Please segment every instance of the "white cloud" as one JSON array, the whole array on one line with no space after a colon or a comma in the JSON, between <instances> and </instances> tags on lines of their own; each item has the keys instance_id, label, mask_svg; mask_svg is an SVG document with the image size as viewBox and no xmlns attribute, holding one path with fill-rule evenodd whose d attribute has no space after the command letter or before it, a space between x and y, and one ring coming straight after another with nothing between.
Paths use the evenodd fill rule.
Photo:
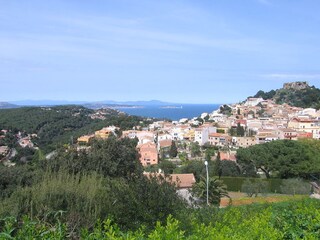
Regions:
<instances>
[{"instance_id":1,"label":"white cloud","mask_svg":"<svg viewBox=\"0 0 320 240\"><path fill-rule=\"evenodd\" d=\"M179 51L186 51L195 47L205 47L218 49L231 50L250 52L261 52L265 51L265 45L275 45L260 39L250 37L235 33L231 36L212 37L205 34L200 34L192 35L188 33L167 32L162 30L146 27L141 19L123 19L104 17L105 18L90 17L85 20L82 18L53 18L52 16L51 20L58 22L67 28L72 29L77 32L87 32L94 36L98 36L99 40L104 39L105 42L109 41L113 44L118 42L123 45L120 47L139 48L146 48L158 50ZM221 29L222 32L231 30Z\"/></svg>"}]
</instances>

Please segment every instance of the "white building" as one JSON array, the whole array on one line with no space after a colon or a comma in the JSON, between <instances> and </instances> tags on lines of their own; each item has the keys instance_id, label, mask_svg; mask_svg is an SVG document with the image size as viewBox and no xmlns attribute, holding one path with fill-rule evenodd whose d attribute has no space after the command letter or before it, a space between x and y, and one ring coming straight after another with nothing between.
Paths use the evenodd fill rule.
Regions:
<instances>
[{"instance_id":1,"label":"white building","mask_svg":"<svg viewBox=\"0 0 320 240\"><path fill-rule=\"evenodd\" d=\"M164 133L166 134L159 134L157 138L158 143L159 142L165 140L173 140L172 134L171 136L169 133Z\"/></svg>"},{"instance_id":2,"label":"white building","mask_svg":"<svg viewBox=\"0 0 320 240\"><path fill-rule=\"evenodd\" d=\"M216 133L216 127L203 127L195 129L195 137L194 141L199 143L200 146L204 145L205 143L209 142L209 134Z\"/></svg>"},{"instance_id":3,"label":"white building","mask_svg":"<svg viewBox=\"0 0 320 240\"><path fill-rule=\"evenodd\" d=\"M245 103L244 105L247 106L255 106L259 104L260 102L264 101L263 98L248 98Z\"/></svg>"}]
</instances>

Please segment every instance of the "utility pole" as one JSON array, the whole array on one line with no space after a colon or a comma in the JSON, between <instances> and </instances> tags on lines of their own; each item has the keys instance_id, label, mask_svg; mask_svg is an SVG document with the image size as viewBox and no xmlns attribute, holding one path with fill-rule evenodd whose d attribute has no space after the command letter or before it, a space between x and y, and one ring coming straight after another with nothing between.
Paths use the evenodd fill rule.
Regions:
<instances>
[{"instance_id":1,"label":"utility pole","mask_svg":"<svg viewBox=\"0 0 320 240\"><path fill-rule=\"evenodd\" d=\"M206 167L206 187L207 189L206 194L207 192L206 199L207 204L209 207L209 180L208 165L208 161L205 161L204 163Z\"/></svg>"}]
</instances>

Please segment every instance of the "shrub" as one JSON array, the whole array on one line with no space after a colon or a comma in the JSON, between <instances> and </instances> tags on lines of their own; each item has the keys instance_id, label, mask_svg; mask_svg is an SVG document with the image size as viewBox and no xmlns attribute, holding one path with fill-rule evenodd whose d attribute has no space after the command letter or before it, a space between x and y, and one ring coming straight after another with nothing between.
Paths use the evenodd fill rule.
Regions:
<instances>
[{"instance_id":1,"label":"shrub","mask_svg":"<svg viewBox=\"0 0 320 240\"><path fill-rule=\"evenodd\" d=\"M251 181L255 181L260 178L253 178L235 177L222 177L220 178L227 186L228 191L242 191L242 186L245 180L246 181L248 179ZM281 193L280 184L281 186L282 180L283 179L272 178L268 178L270 179L260 179L263 181L267 182L269 187L267 188L268 192L273 193Z\"/></svg>"},{"instance_id":2,"label":"shrub","mask_svg":"<svg viewBox=\"0 0 320 240\"><path fill-rule=\"evenodd\" d=\"M252 197L254 195L257 197L259 193L266 194L268 191L269 193L269 183L266 181L261 180L263 179L258 179L252 180L246 179L243 183L241 188L242 192L244 192L250 197Z\"/></svg>"},{"instance_id":3,"label":"shrub","mask_svg":"<svg viewBox=\"0 0 320 240\"><path fill-rule=\"evenodd\" d=\"M311 186L309 183L297 178L298 179L284 179L282 182L281 187L280 185L281 191L282 193L295 195L296 194L310 194L311 190Z\"/></svg>"},{"instance_id":4,"label":"shrub","mask_svg":"<svg viewBox=\"0 0 320 240\"><path fill-rule=\"evenodd\" d=\"M273 204L261 204L238 207L232 207L224 209L207 208L199 209L189 209L183 220L175 219L170 215L164 224L156 223L153 229L149 231L142 227L135 231L124 231L113 221L109 219L102 221L97 221L94 227L82 229L81 235L77 236L83 239L101 239L126 240L159 239L157 240L173 239L177 240L184 239L190 240L201 239L207 240L216 239L233 239L237 240L256 239L274 240L283 239L319 239L320 231L320 201L311 199L295 201ZM14 218L7 218L0 221L0 239L65 239L73 237L66 230L66 226L60 222L58 217L53 224L47 224L38 220L30 220L30 218L25 217L21 223Z\"/></svg>"}]
</instances>

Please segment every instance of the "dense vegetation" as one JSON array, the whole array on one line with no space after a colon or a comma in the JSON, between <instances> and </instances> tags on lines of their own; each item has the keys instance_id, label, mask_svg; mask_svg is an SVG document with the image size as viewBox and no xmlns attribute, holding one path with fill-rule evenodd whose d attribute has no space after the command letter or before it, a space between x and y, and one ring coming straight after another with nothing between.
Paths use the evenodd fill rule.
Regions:
<instances>
[{"instance_id":1,"label":"dense vegetation","mask_svg":"<svg viewBox=\"0 0 320 240\"><path fill-rule=\"evenodd\" d=\"M248 148L239 149L237 152L237 161L240 165L245 176L256 176L257 169L264 172L267 178L272 176L277 176L281 178L287 178L300 177L308 179L314 178L319 179L320 169L320 142L317 140L301 140L297 141L287 140L279 140L263 144L255 145Z\"/></svg>"},{"instance_id":2,"label":"dense vegetation","mask_svg":"<svg viewBox=\"0 0 320 240\"><path fill-rule=\"evenodd\" d=\"M261 90L257 92L257 94L253 96L256 97L261 97L264 99L273 99L277 104L281 104L286 103L292 106L300 107L305 108L314 108L319 109L320 107L320 89L316 88L313 86L302 89L297 90L291 89L284 89L272 90L268 92L265 92Z\"/></svg>"},{"instance_id":3,"label":"dense vegetation","mask_svg":"<svg viewBox=\"0 0 320 240\"><path fill-rule=\"evenodd\" d=\"M46 152L54 150L56 146L71 142L78 137L85 134L91 133L106 126L113 125L119 127L123 130L130 129L135 126L143 124L144 119L140 117L121 114L114 110L108 110L104 120L100 119L92 119L89 115L94 114L94 110L89 109L79 106L59 106L55 107L27 107L15 109L4 109L0 110L0 130L5 129L10 130L14 133L21 132L24 134L38 134L33 140L40 148Z\"/></svg>"},{"instance_id":4,"label":"dense vegetation","mask_svg":"<svg viewBox=\"0 0 320 240\"><path fill-rule=\"evenodd\" d=\"M232 110L230 106L226 104L222 105L219 107L220 114L221 113L227 115L231 115Z\"/></svg>"},{"instance_id":5,"label":"dense vegetation","mask_svg":"<svg viewBox=\"0 0 320 240\"><path fill-rule=\"evenodd\" d=\"M290 239L302 238L316 239L319 234L319 202L311 200L270 205L261 205L220 209L213 207L220 204L221 197L228 196L226 188L222 181L228 182L226 176L238 177L232 180L242 184L236 186L238 191L246 192L250 197L265 193L271 190L273 182L278 182L277 191L289 194L309 194L309 184L300 179L289 179L295 177L310 179L319 175L320 148L319 142L314 140L296 141L276 141L238 150L238 163L230 161L219 161L210 161L217 149L207 146L201 147L197 144L189 144L190 156L196 158L202 155L209 161L209 174L210 178L209 199L210 206L203 207L206 203L206 182L204 178L206 170L202 160L191 161L184 155L182 159L182 167L162 158L159 166L150 168L151 172L159 167L169 173L194 173L197 181L193 189L193 195L199 198L193 202L197 207L193 208L176 194L176 188L163 177L145 177L136 148L137 141L112 135L107 140L93 140L88 145L80 148L72 144L59 145L49 159L45 158L42 149L20 149L15 145L16 131L35 132L41 137L35 141L39 146L54 145L47 139L50 135L54 140L67 138L72 134L88 131L108 125L115 125L124 130L139 124L144 124L141 118L110 113L105 120L93 120L89 116L93 111L80 107L69 106L46 109L25 108L20 111L31 111L30 119L24 122L15 112L9 112L8 116L0 114L1 127L10 130L1 141L17 149L19 153L28 157L27 161L10 168L0 165L0 239L20 238L62 239L69 238L100 239ZM59 128L70 128L73 130L61 132L57 130L45 135L46 124ZM174 158L180 145L175 145L169 149L169 155ZM257 170L263 170L268 179L262 179L257 176ZM50 111L49 116L36 115L36 111ZM68 114L64 109L72 108L73 114ZM76 118L83 113L83 122ZM12 118L17 118L12 123L6 122ZM278 180L271 181L272 177L283 178ZM65 115L68 120L59 119Z\"/></svg>"},{"instance_id":6,"label":"dense vegetation","mask_svg":"<svg viewBox=\"0 0 320 240\"><path fill-rule=\"evenodd\" d=\"M83 229L80 235L82 239L168 239L255 239L319 239L320 233L320 201L309 199L304 200L294 201L272 204L262 204L222 209L211 208L193 209L188 209L182 212L175 218L169 216L166 222L162 224L158 222L153 229L149 231L142 227L138 230L134 231L124 231L113 221L109 219L97 222L94 227ZM3 239L9 239L13 237L20 239L64 239L72 237L68 231L68 226L62 222L59 212L55 214L52 214L53 222L49 223L24 217L22 223L13 218L6 218L0 221L0 237Z\"/></svg>"},{"instance_id":7,"label":"dense vegetation","mask_svg":"<svg viewBox=\"0 0 320 240\"><path fill-rule=\"evenodd\" d=\"M72 127L76 128L80 125L85 125L89 120L88 114L92 114L94 111L78 106L62 106L58 107L27 107L16 109L8 109L0 111L1 115L1 124L4 129L11 128L21 130L30 133L36 133L40 131L46 132L46 128L51 124L55 123L59 126L68 127ZM72 120L75 123L71 124ZM60 128L56 129L60 131Z\"/></svg>"},{"instance_id":8,"label":"dense vegetation","mask_svg":"<svg viewBox=\"0 0 320 240\"><path fill-rule=\"evenodd\" d=\"M142 167L139 161L136 146L137 142L126 138L120 139L111 136L106 140L94 140L86 150L79 150L70 146L60 148L50 160L40 159L27 164L11 168L0 167L0 171L4 174L0 177L1 194L0 217L12 216L20 220L26 215L33 219L39 219L47 224L53 223L54 219L51 213L62 211L61 221L66 224L69 234L77 236L81 227L92 228L97 220L109 218L114 220L122 229L137 229L142 225L149 230L157 221L164 222L170 213L175 217L178 211L185 207L185 203L176 194L174 186L161 178L148 178L143 175Z\"/></svg>"}]
</instances>

